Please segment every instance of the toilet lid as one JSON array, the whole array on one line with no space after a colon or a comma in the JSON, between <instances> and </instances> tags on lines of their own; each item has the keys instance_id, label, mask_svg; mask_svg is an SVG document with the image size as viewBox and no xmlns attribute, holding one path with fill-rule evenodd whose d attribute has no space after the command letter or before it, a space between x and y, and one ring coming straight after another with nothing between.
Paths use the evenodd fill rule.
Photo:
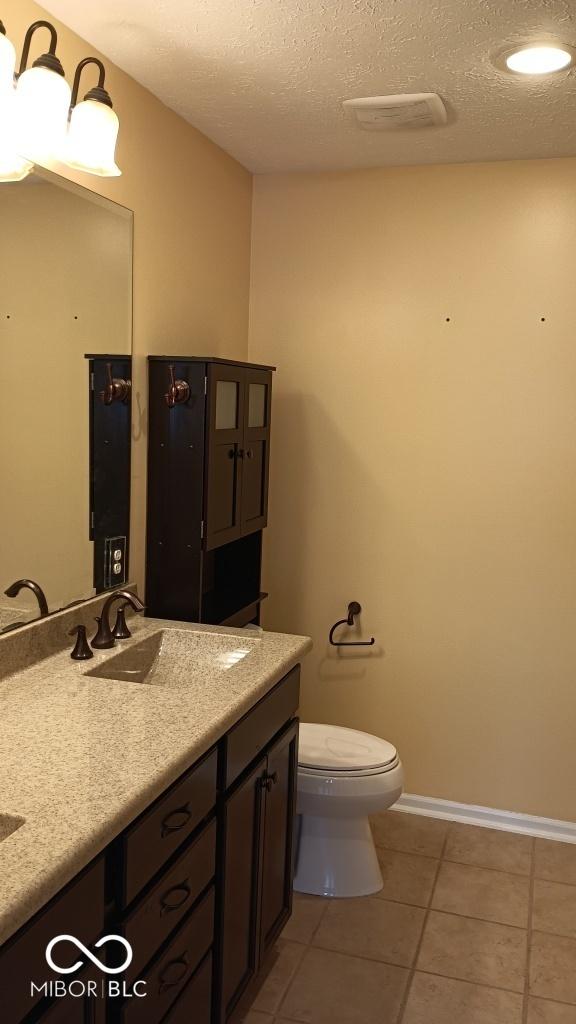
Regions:
<instances>
[{"instance_id":1,"label":"toilet lid","mask_svg":"<svg viewBox=\"0 0 576 1024\"><path fill-rule=\"evenodd\" d=\"M298 761L301 766L337 771L365 770L383 768L397 760L397 751L395 747L385 740L367 733L342 727L321 724L301 723L299 734L299 750Z\"/></svg>"}]
</instances>

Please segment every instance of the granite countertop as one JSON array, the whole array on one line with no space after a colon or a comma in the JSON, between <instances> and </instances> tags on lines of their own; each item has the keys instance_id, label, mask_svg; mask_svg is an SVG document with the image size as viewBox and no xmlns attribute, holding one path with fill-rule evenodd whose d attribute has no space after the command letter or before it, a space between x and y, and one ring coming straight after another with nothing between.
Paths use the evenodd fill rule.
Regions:
<instances>
[{"instance_id":1,"label":"granite countertop","mask_svg":"<svg viewBox=\"0 0 576 1024\"><path fill-rule=\"evenodd\" d=\"M131 619L134 638L83 663L70 660L68 648L0 680L0 944L9 938L183 772L206 751L290 669L299 662L312 645L308 638L268 632L261 633L146 618ZM186 665L171 684L136 683L90 677L85 674L134 643L163 628L240 637L251 652L222 671L202 673L196 682L186 683ZM199 650L197 634L191 641Z\"/></svg>"}]
</instances>

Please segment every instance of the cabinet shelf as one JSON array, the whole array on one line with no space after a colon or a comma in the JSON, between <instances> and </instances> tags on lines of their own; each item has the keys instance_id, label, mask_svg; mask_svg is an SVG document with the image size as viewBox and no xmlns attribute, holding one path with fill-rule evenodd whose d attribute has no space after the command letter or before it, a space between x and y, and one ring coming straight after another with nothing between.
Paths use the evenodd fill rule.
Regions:
<instances>
[{"instance_id":1,"label":"cabinet shelf","mask_svg":"<svg viewBox=\"0 0 576 1024\"><path fill-rule=\"evenodd\" d=\"M268 597L268 593L262 591L256 599L237 609L231 614L219 619L219 624L225 626L243 626L254 620L258 615L261 603Z\"/></svg>"}]
</instances>

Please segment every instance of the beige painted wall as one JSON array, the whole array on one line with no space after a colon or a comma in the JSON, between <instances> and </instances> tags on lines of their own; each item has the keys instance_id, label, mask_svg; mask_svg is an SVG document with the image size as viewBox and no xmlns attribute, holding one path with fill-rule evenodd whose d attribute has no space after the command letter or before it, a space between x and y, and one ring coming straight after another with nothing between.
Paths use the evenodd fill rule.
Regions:
<instances>
[{"instance_id":1,"label":"beige painted wall","mask_svg":"<svg viewBox=\"0 0 576 1024\"><path fill-rule=\"evenodd\" d=\"M560 160L256 178L255 191L250 358L279 364L275 388L270 526L266 539L267 626L311 634L316 646L305 667L303 717L366 729L395 741L405 762L409 792L576 820L576 286L576 160ZM338 654L327 646L328 630L353 598L364 604L363 633L376 635L379 647L367 654Z\"/></svg>"},{"instance_id":2,"label":"beige painted wall","mask_svg":"<svg viewBox=\"0 0 576 1024\"><path fill-rule=\"evenodd\" d=\"M117 160L124 173L120 179L101 179L64 168L55 168L73 180L132 209L135 215L134 258L134 396L132 522L132 576L143 584L147 408L146 391L146 354L210 354L239 358L246 357L250 250L251 175L238 163L157 100L150 93L104 58L107 70L106 84L121 122ZM29 0L4 0L1 17L19 53L28 24L43 16L59 28L58 52L70 83L78 60L98 52ZM10 244L5 235L0 233L0 244ZM33 57L44 40L39 35Z\"/></svg>"}]
</instances>

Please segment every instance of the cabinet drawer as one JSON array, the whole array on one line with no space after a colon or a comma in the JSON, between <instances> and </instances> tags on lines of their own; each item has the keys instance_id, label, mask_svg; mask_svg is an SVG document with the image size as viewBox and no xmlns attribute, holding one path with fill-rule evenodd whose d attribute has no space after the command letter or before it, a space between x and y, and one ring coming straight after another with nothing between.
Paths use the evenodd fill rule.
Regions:
<instances>
[{"instance_id":1,"label":"cabinet drawer","mask_svg":"<svg viewBox=\"0 0 576 1024\"><path fill-rule=\"evenodd\" d=\"M146 997L142 999L131 999L124 1007L121 1018L123 1024L154 1024L161 1019L185 987L212 944L214 925L214 889L211 888L199 905L180 928L164 953L142 977L146 982Z\"/></svg>"},{"instance_id":2,"label":"cabinet drawer","mask_svg":"<svg viewBox=\"0 0 576 1024\"><path fill-rule=\"evenodd\" d=\"M88 947L102 930L104 922L104 859L101 857L75 880L11 940L0 951L0 974L1 1016L3 1024L17 1024L41 998L41 992L31 995L31 981L38 985L62 977L48 967L45 955L46 948L51 939L61 934L71 934ZM63 942L54 949L54 960L63 967L73 965L79 958L78 948L69 942Z\"/></svg>"},{"instance_id":3,"label":"cabinet drawer","mask_svg":"<svg viewBox=\"0 0 576 1024\"><path fill-rule=\"evenodd\" d=\"M162 1024L204 1024L210 1024L211 1018L212 963L212 958L210 954L200 967L172 1009L165 1018Z\"/></svg>"},{"instance_id":4,"label":"cabinet drawer","mask_svg":"<svg viewBox=\"0 0 576 1024\"><path fill-rule=\"evenodd\" d=\"M216 825L213 821L182 854L142 901L136 907L124 922L124 935L133 947L133 961L125 973L127 980L131 982L137 977L160 946L190 910L195 900L213 879L215 871Z\"/></svg>"},{"instance_id":5,"label":"cabinet drawer","mask_svg":"<svg viewBox=\"0 0 576 1024\"><path fill-rule=\"evenodd\" d=\"M85 1024L86 1018L86 1003L84 999L67 996L63 997L47 1010L41 1017L37 1024Z\"/></svg>"},{"instance_id":6,"label":"cabinet drawer","mask_svg":"<svg viewBox=\"0 0 576 1024\"><path fill-rule=\"evenodd\" d=\"M216 799L217 753L215 749L177 782L142 816L125 833L123 846L125 868L123 906L127 906L214 807Z\"/></svg>"},{"instance_id":7,"label":"cabinet drawer","mask_svg":"<svg viewBox=\"0 0 576 1024\"><path fill-rule=\"evenodd\" d=\"M226 736L226 763L225 784L227 788L260 753L278 731L295 715L299 705L300 665L296 667L236 725Z\"/></svg>"}]
</instances>

